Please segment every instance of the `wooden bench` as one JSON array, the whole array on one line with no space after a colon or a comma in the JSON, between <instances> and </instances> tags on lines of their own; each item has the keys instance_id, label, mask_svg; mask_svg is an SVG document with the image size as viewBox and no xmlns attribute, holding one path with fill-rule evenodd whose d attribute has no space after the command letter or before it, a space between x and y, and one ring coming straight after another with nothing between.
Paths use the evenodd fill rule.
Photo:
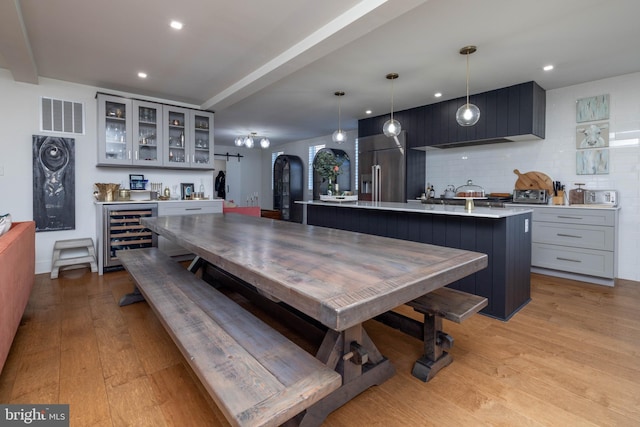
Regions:
<instances>
[{"instance_id":1,"label":"wooden bench","mask_svg":"<svg viewBox=\"0 0 640 427\"><path fill-rule=\"evenodd\" d=\"M453 360L448 351L453 347L454 339L443 331L442 318L459 323L482 310L488 303L487 298L449 288L443 287L415 299L406 304L424 315L424 321L420 322L395 312L388 312L375 318L392 327L424 341L424 355L416 361L412 370L412 375L426 382L433 378L439 370L449 365Z\"/></svg>"},{"instance_id":2,"label":"wooden bench","mask_svg":"<svg viewBox=\"0 0 640 427\"><path fill-rule=\"evenodd\" d=\"M235 426L278 426L291 419L341 386L342 380L340 375L186 269L156 248L119 251L118 257L188 362L229 422Z\"/></svg>"}]
</instances>

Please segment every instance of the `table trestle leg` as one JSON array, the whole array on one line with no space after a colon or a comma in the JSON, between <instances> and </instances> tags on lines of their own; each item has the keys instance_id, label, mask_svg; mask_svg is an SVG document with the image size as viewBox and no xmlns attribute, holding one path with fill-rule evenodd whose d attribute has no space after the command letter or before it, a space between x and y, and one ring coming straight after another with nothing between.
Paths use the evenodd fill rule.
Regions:
<instances>
[{"instance_id":1,"label":"table trestle leg","mask_svg":"<svg viewBox=\"0 0 640 427\"><path fill-rule=\"evenodd\" d=\"M425 382L433 378L437 372L451 363L453 359L446 350L450 350L453 345L453 337L443 332L442 321L442 317L424 312L423 332L424 330L424 355L416 361L412 370L412 375L417 378Z\"/></svg>"}]
</instances>

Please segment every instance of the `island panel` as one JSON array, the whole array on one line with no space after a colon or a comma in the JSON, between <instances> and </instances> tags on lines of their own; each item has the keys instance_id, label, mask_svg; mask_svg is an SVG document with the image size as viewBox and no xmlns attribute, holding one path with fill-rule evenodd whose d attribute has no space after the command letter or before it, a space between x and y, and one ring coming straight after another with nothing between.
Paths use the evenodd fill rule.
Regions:
<instances>
[{"instance_id":1,"label":"island panel","mask_svg":"<svg viewBox=\"0 0 640 427\"><path fill-rule=\"evenodd\" d=\"M308 224L448 247L486 253L489 257L488 267L449 285L449 287L489 298L489 304L480 313L506 321L530 300L531 238L531 211L524 211L511 215L492 215L497 217L473 216L449 212L445 215L425 210L413 211L409 208L402 210L395 206L391 208L366 206L322 204L318 203L307 203L307 220Z\"/></svg>"}]
</instances>

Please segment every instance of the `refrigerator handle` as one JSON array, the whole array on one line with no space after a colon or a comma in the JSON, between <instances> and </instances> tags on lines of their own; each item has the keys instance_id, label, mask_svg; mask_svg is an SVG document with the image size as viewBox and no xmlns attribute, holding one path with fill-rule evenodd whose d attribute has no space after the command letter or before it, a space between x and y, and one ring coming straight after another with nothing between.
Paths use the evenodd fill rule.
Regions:
<instances>
[{"instance_id":1,"label":"refrigerator handle","mask_svg":"<svg viewBox=\"0 0 640 427\"><path fill-rule=\"evenodd\" d=\"M380 202L380 175L381 169L380 165L372 165L372 201L376 202Z\"/></svg>"}]
</instances>

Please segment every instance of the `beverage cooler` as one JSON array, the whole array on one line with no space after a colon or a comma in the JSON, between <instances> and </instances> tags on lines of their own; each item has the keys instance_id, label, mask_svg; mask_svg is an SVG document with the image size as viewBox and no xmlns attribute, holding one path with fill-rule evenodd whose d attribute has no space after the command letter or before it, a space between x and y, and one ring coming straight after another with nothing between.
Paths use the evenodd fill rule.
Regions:
<instances>
[{"instance_id":1,"label":"beverage cooler","mask_svg":"<svg viewBox=\"0 0 640 427\"><path fill-rule=\"evenodd\" d=\"M103 242L103 265L105 270L120 268L121 264L117 257L117 253L122 250L152 247L157 247L157 235L150 230L144 227L140 222L140 218L157 216L157 204L153 203L146 203L144 204L126 204L104 205L103 210L104 231Z\"/></svg>"}]
</instances>

